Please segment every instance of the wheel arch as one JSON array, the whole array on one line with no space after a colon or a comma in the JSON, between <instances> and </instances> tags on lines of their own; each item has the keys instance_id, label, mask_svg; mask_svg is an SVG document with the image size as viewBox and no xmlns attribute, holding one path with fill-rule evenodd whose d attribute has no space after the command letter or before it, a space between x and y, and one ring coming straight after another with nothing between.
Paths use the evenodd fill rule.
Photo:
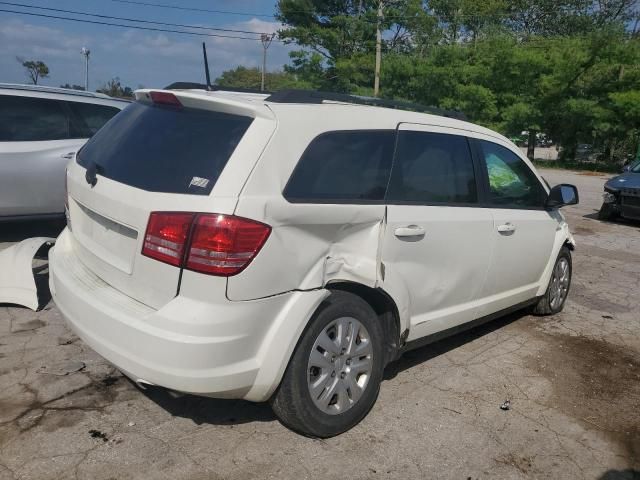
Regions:
<instances>
[{"instance_id":1,"label":"wheel arch","mask_svg":"<svg viewBox=\"0 0 640 480\"><path fill-rule=\"evenodd\" d=\"M399 311L395 302L388 293L379 288L373 288L356 282L348 281L334 281L326 285L326 289L330 291L344 291L358 296L373 308L383 326L385 334L385 365L396 359L400 350L401 342L400 319Z\"/></svg>"},{"instance_id":2,"label":"wheel arch","mask_svg":"<svg viewBox=\"0 0 640 480\"><path fill-rule=\"evenodd\" d=\"M552 274L553 267L559 254L563 247L567 247L572 253L575 249L575 242L569 230L568 226L565 222L556 233L556 239L547 265L540 279L539 287L537 292L537 296L540 296L544 294L546 290Z\"/></svg>"}]
</instances>

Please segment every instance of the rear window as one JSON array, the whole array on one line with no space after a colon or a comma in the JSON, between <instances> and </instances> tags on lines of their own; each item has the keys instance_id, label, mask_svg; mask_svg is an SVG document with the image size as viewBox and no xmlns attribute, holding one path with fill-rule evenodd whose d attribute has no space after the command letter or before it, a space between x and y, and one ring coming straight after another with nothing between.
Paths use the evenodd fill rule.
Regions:
<instances>
[{"instance_id":1,"label":"rear window","mask_svg":"<svg viewBox=\"0 0 640 480\"><path fill-rule=\"evenodd\" d=\"M323 134L314 139L303 154L284 191L285 198L290 201L304 203L363 203L383 200L390 174L395 137L395 131L378 130L374 131L336 131Z\"/></svg>"},{"instance_id":2,"label":"rear window","mask_svg":"<svg viewBox=\"0 0 640 480\"><path fill-rule=\"evenodd\" d=\"M253 120L249 117L197 109L168 107L142 104L136 101L107 123L87 143L79 154L78 163L86 168L95 163L98 174L118 182L148 191L156 192L206 195L210 193L221 172Z\"/></svg>"}]
</instances>

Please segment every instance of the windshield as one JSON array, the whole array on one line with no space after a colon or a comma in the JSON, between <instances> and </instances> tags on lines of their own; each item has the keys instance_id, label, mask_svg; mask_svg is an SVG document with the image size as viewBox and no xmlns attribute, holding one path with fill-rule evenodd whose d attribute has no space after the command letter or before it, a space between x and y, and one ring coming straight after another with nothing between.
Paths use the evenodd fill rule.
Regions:
<instances>
[{"instance_id":1,"label":"windshield","mask_svg":"<svg viewBox=\"0 0 640 480\"><path fill-rule=\"evenodd\" d=\"M636 173L640 173L640 161L637 161L633 167L632 165L631 172Z\"/></svg>"},{"instance_id":2,"label":"windshield","mask_svg":"<svg viewBox=\"0 0 640 480\"><path fill-rule=\"evenodd\" d=\"M228 160L252 122L253 118L192 108L177 108L142 104L136 102L126 108L112 119L89 140L78 156L78 163L86 168L95 163L97 174L146 191L203 195L209 194Z\"/></svg>"}]
</instances>

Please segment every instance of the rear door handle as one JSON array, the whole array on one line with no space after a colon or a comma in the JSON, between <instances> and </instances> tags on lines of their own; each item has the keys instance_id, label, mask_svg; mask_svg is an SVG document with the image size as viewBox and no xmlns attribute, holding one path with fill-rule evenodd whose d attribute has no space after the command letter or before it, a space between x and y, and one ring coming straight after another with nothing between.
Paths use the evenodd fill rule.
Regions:
<instances>
[{"instance_id":1,"label":"rear door handle","mask_svg":"<svg viewBox=\"0 0 640 480\"><path fill-rule=\"evenodd\" d=\"M61 158L68 159L73 159L75 155L76 152L69 152L69 153L61 155Z\"/></svg>"},{"instance_id":2,"label":"rear door handle","mask_svg":"<svg viewBox=\"0 0 640 480\"><path fill-rule=\"evenodd\" d=\"M408 225L410 226L396 228L394 232L395 236L400 238L405 237L413 237L424 236L426 233L425 229L419 226L415 225Z\"/></svg>"},{"instance_id":3,"label":"rear door handle","mask_svg":"<svg viewBox=\"0 0 640 480\"><path fill-rule=\"evenodd\" d=\"M506 223L501 225L497 227L498 232L503 233L512 233L516 231L516 226L509 222Z\"/></svg>"}]
</instances>

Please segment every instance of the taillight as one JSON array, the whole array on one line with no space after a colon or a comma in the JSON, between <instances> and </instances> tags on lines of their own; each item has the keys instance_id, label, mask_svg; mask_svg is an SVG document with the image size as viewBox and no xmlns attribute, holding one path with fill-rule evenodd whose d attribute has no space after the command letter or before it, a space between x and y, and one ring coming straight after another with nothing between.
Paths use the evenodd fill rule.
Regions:
<instances>
[{"instance_id":1,"label":"taillight","mask_svg":"<svg viewBox=\"0 0 640 480\"><path fill-rule=\"evenodd\" d=\"M244 218L234 216L201 214L196 218L186 263L188 269L220 276L230 276L238 273L247 267L262 247L270 234L271 228L267 225Z\"/></svg>"},{"instance_id":2,"label":"taillight","mask_svg":"<svg viewBox=\"0 0 640 480\"><path fill-rule=\"evenodd\" d=\"M237 274L247 267L263 246L271 231L271 227L259 222L231 215L185 213L153 212L150 216L142 254L176 266L203 273L220 276L231 276Z\"/></svg>"},{"instance_id":3,"label":"taillight","mask_svg":"<svg viewBox=\"0 0 640 480\"><path fill-rule=\"evenodd\" d=\"M166 105L176 107L182 107L182 103L179 100L173 93L160 91L151 91L149 94L152 101L156 104Z\"/></svg>"},{"instance_id":4,"label":"taillight","mask_svg":"<svg viewBox=\"0 0 640 480\"><path fill-rule=\"evenodd\" d=\"M152 212L149 219L143 245L142 254L160 261L173 265L178 266L182 265L185 250L192 222L195 215L194 213L184 213Z\"/></svg>"}]
</instances>

